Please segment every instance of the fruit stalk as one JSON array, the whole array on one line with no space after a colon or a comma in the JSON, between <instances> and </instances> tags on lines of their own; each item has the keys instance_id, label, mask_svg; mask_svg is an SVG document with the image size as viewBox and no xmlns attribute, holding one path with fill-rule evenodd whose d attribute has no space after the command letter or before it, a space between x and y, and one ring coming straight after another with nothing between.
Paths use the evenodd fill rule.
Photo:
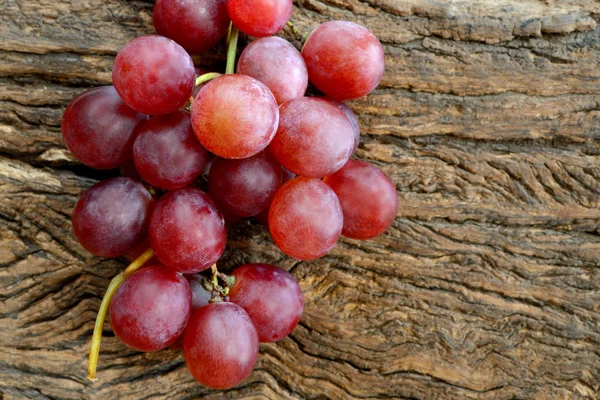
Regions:
<instances>
[{"instance_id":1,"label":"fruit stalk","mask_svg":"<svg viewBox=\"0 0 600 400\"><path fill-rule=\"evenodd\" d=\"M98 380L95 378L103 327L111 300L117 290L127 277L140 268L149 260L154 256L153 250L149 248L130 264L127 268L112 279L102 300L95 324L90 350L88 365L88 378L92 381Z\"/></svg>"},{"instance_id":2,"label":"fruit stalk","mask_svg":"<svg viewBox=\"0 0 600 400\"><path fill-rule=\"evenodd\" d=\"M222 75L222 74L214 72L210 72L212 73L207 73L200 76L196 78L195 85L196 86L198 86L209 81Z\"/></svg>"},{"instance_id":3,"label":"fruit stalk","mask_svg":"<svg viewBox=\"0 0 600 400\"><path fill-rule=\"evenodd\" d=\"M226 74L233 74L235 69L235 59L236 55L239 32L238 28L232 25L230 39L229 41L227 55Z\"/></svg>"}]
</instances>

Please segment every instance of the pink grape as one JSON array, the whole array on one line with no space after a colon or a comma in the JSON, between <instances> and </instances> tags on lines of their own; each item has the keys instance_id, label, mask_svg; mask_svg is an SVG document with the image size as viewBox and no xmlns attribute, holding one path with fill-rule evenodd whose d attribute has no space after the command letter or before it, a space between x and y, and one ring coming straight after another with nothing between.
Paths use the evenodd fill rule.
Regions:
<instances>
[{"instance_id":1,"label":"pink grape","mask_svg":"<svg viewBox=\"0 0 600 400\"><path fill-rule=\"evenodd\" d=\"M326 98L328 100L338 107L342 111L343 111L346 116L350 122L354 135L354 139L353 154L357 149L359 144L360 138L360 129L357 117L354 113L344 102L332 99Z\"/></svg>"},{"instance_id":2,"label":"pink grape","mask_svg":"<svg viewBox=\"0 0 600 400\"><path fill-rule=\"evenodd\" d=\"M335 173L324 178L324 182L331 187L338 197L340 201L344 217L343 235L355 239L369 239L380 235L390 227L396 217L398 201L396 189L389 177L379 168L366 162L351 159L344 167Z\"/></svg>"},{"instance_id":3,"label":"pink grape","mask_svg":"<svg viewBox=\"0 0 600 400\"><path fill-rule=\"evenodd\" d=\"M144 180L152 185L162 189L169 190L186 186L195 180L203 171L208 160L208 153L198 141L193 131L189 114L184 111L177 111L170 114L152 117L141 126L134 145L134 160L136 169Z\"/></svg>"},{"instance_id":4,"label":"pink grape","mask_svg":"<svg viewBox=\"0 0 600 400\"><path fill-rule=\"evenodd\" d=\"M154 5L153 20L156 32L173 40L179 44L190 53L199 53L211 49L224 37L227 32L230 21L226 7L225 0L157 0Z\"/></svg>"},{"instance_id":5,"label":"pink grape","mask_svg":"<svg viewBox=\"0 0 600 400\"><path fill-rule=\"evenodd\" d=\"M174 112L185 104L191 96L195 81L194 65L191 58L181 46L171 40L159 35L145 35L131 41L117 54L112 71L113 82L117 91L125 103L135 110L152 115L161 115Z\"/></svg>"},{"instance_id":6,"label":"pink grape","mask_svg":"<svg viewBox=\"0 0 600 400\"><path fill-rule=\"evenodd\" d=\"M113 86L104 86L85 91L73 99L66 109L62 118L61 129L66 146L77 159L89 167L99 169L108 169L117 168L132 157L132 149L136 134L136 126L147 119L146 115L137 112L125 104L121 99Z\"/></svg>"},{"instance_id":7,"label":"pink grape","mask_svg":"<svg viewBox=\"0 0 600 400\"><path fill-rule=\"evenodd\" d=\"M281 340L290 334L300 320L303 308L303 297L301 289L294 277L284 270L268 264L247 264L234 270L232 274L236 279L229 295L231 301L241 306L247 312L256 328L260 342L273 342Z\"/></svg>"},{"instance_id":8,"label":"pink grape","mask_svg":"<svg viewBox=\"0 0 600 400\"><path fill-rule=\"evenodd\" d=\"M305 63L300 53L294 46L284 39L272 36L259 39L251 43L245 48L240 57L237 65L238 73L250 76L262 82L271 90L278 104L282 104L285 101L304 96L308 83L308 76Z\"/></svg>"},{"instance_id":9,"label":"pink grape","mask_svg":"<svg viewBox=\"0 0 600 400\"><path fill-rule=\"evenodd\" d=\"M383 75L385 62L383 49L378 39L366 28L356 23L345 21L329 21L318 26L309 36L301 50L307 67L309 79L317 88L328 96L340 100L355 99L367 95L377 87Z\"/></svg>"},{"instance_id":10,"label":"pink grape","mask_svg":"<svg viewBox=\"0 0 600 400\"><path fill-rule=\"evenodd\" d=\"M267 87L256 79L243 75L236 75L230 74L221 76L211 81L202 88L193 102L192 107L192 124L197 137L206 149L220 157L236 159L251 157L261 151L269 144L276 132L279 119L277 104L272 94Z\"/></svg>"},{"instance_id":11,"label":"pink grape","mask_svg":"<svg viewBox=\"0 0 600 400\"><path fill-rule=\"evenodd\" d=\"M191 291L186 279L181 275L162 266L152 266L141 269L129 276L117 290L111 301L109 310L110 322L115 335L124 343L135 350L149 352L165 348L175 341L183 331L189 319L191 312Z\"/></svg>"},{"instance_id":12,"label":"pink grape","mask_svg":"<svg viewBox=\"0 0 600 400\"><path fill-rule=\"evenodd\" d=\"M334 104L324 99L304 97L285 102L280 107L280 121L277 133L270 145L270 150L281 164L290 171L300 176L318 178L331 174L341 168L348 160L352 154L355 137L350 122L344 113Z\"/></svg>"},{"instance_id":13,"label":"pink grape","mask_svg":"<svg viewBox=\"0 0 600 400\"><path fill-rule=\"evenodd\" d=\"M265 151L249 158L238 160L232 160L217 158L212 164L208 179L209 193L216 203L235 215L242 217L248 217L256 214L268 206L281 182L282 169L274 158Z\"/></svg>"},{"instance_id":14,"label":"pink grape","mask_svg":"<svg viewBox=\"0 0 600 400\"><path fill-rule=\"evenodd\" d=\"M225 249L226 241L226 232L221 214L207 194L198 189L188 187L171 191L158 200L150 222L149 233L151 246L159 260L168 267L182 273L195 273L207 269L219 259Z\"/></svg>"},{"instance_id":15,"label":"pink grape","mask_svg":"<svg viewBox=\"0 0 600 400\"><path fill-rule=\"evenodd\" d=\"M292 0L227 0L227 11L234 25L242 32L250 36L259 37L271 36L280 31L290 18L292 11Z\"/></svg>"},{"instance_id":16,"label":"pink grape","mask_svg":"<svg viewBox=\"0 0 600 400\"><path fill-rule=\"evenodd\" d=\"M288 182L278 189L270 207L268 224L271 235L277 246L287 255L302 260L312 260L320 257L328 253L339 239L343 225L343 215L339 200L334 192L320 180L307 178L295 178Z\"/></svg>"},{"instance_id":17,"label":"pink grape","mask_svg":"<svg viewBox=\"0 0 600 400\"><path fill-rule=\"evenodd\" d=\"M269 207L266 207L255 216L259 221L262 225L268 228L268 216L270 207L269 203ZM282 176L281 179L281 185L296 177L296 175L291 172L283 167L281 167Z\"/></svg>"},{"instance_id":18,"label":"pink grape","mask_svg":"<svg viewBox=\"0 0 600 400\"><path fill-rule=\"evenodd\" d=\"M154 203L152 197L141 182L123 177L115 177L97 183L83 193L78 200L72 214L72 223L74 234L81 245L92 254L103 257L120 257L133 250L136 245L142 241L147 232L148 226Z\"/></svg>"},{"instance_id":19,"label":"pink grape","mask_svg":"<svg viewBox=\"0 0 600 400\"><path fill-rule=\"evenodd\" d=\"M257 361L259 344L256 330L247 313L238 305L228 302L221 302L204 306L194 311L183 334L183 349L187 367L194 378L204 385L214 389L225 389L230 388L242 382L252 371Z\"/></svg>"}]
</instances>

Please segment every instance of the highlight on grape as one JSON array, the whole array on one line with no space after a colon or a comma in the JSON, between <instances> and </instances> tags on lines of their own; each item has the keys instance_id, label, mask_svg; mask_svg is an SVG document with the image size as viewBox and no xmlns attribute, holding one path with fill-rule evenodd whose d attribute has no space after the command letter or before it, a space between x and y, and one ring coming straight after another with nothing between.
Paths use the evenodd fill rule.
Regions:
<instances>
[{"instance_id":1,"label":"highlight on grape","mask_svg":"<svg viewBox=\"0 0 600 400\"><path fill-rule=\"evenodd\" d=\"M289 21L292 11L292 0L156 0L152 19L157 33L138 37L125 45L115 59L112 73L113 85L91 89L75 97L63 113L61 129L66 146L85 166L98 169L120 169L120 177L109 178L92 186L81 195L72 213L73 232L82 247L100 257L127 257L133 262L112 280L101 303L91 343L88 368L88 378L95 380L104 321L108 315L114 334L130 348L144 352L181 348L189 371L198 382L213 389L227 389L239 384L252 372L259 355L259 343L276 342L288 336L301 319L304 296L298 283L288 271L269 264L246 264L225 275L216 267L227 245L227 227L243 218L256 218L267 227L275 244L289 257L310 261L326 255L342 236L366 241L385 232L394 222L398 201L395 185L378 166L351 158L359 145L360 129L356 116L344 101L366 96L378 86L384 72L384 51L378 39L365 27L348 21L329 21L318 26L304 41L301 50L276 34L287 24L296 36L300 33ZM227 46L226 70L217 73L196 68L190 55L211 49L223 40ZM235 63L240 32L250 41ZM206 175L207 185L200 184L199 176ZM307 95L309 81L316 90Z\"/></svg>"}]
</instances>

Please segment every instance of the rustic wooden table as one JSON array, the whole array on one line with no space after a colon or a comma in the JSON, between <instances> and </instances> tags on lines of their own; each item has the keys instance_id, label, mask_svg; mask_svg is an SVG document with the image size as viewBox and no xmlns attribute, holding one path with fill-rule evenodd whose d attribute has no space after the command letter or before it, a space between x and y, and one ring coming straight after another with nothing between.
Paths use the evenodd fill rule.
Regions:
<instances>
[{"instance_id":1,"label":"rustic wooden table","mask_svg":"<svg viewBox=\"0 0 600 400\"><path fill-rule=\"evenodd\" d=\"M400 199L397 220L385 235L364 243L343 238L330 255L314 262L297 262L281 255L258 222L242 222L231 232L223 268L261 260L288 268L302 285L306 301L303 319L292 335L281 343L263 345L256 370L241 386L226 392L213 392L197 384L186 371L180 352L172 351L144 354L129 350L115 339L106 323L97 383L86 380L86 357L97 308L109 280L124 267L124 261L93 258L74 239L68 218L78 195L95 180L110 175L83 168L65 151L60 132L60 119L67 102L87 87L110 84L113 56L129 39L152 32L152 2L117 0L3 0L0 9L0 399L31 399L251 398L592 399L600 397L600 147L600 3L589 0L450 0L296 0L292 20L304 34L326 19L350 19L368 26L385 45L387 70L379 88L367 98L350 103L360 119L363 140L356 156L380 165L393 179ZM223 47L194 60L201 66L224 66Z\"/></svg>"}]
</instances>

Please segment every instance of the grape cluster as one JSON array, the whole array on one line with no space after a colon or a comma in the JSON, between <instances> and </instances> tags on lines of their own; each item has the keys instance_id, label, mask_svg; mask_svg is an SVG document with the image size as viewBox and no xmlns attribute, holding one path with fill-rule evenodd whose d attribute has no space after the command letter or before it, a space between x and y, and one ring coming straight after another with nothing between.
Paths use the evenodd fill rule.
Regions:
<instances>
[{"instance_id":1,"label":"grape cluster","mask_svg":"<svg viewBox=\"0 0 600 400\"><path fill-rule=\"evenodd\" d=\"M227 226L242 218L255 217L267 226L276 245L287 255L300 260L312 260L326 255L342 235L357 239L370 239L382 233L394 222L397 206L396 190L390 179L376 166L350 158L358 147L360 131L357 119L344 101L367 95L378 85L384 70L384 52L377 38L361 25L343 21L324 22L307 37L301 51L275 34L287 24L292 10L292 0L156 0L153 17L156 33L131 40L118 54L113 65L113 86L90 89L73 99L63 114L62 131L67 148L85 165L99 169L120 169L121 176L98 182L82 194L73 210L72 223L76 238L86 250L101 257L128 257L133 263L111 281L99 311L90 353L89 376L94 380L103 323L108 312L114 334L129 347L143 352L168 348L182 348L189 372L202 384L219 390L237 385L249 375L257 362L259 343L281 341L295 328L303 311L303 295L297 281L284 269L265 264L247 264L226 275L215 267L226 247ZM209 50L225 37L228 47L225 74L196 69L189 54ZM236 48L240 32L257 38L242 51L235 71ZM309 80L322 95L305 97ZM207 185L202 185L201 175L207 176Z\"/></svg>"}]
</instances>

